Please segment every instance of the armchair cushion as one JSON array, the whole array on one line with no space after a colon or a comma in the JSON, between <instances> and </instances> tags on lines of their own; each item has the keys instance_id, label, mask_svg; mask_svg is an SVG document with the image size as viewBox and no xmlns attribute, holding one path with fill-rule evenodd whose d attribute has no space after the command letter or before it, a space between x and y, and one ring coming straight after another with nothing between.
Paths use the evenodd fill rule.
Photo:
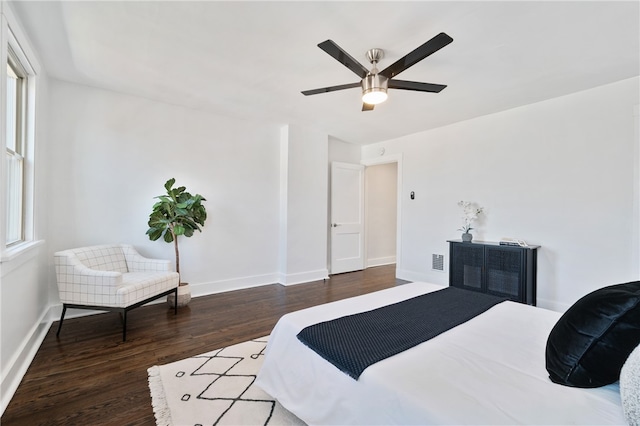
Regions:
<instances>
[{"instance_id":1,"label":"armchair cushion","mask_svg":"<svg viewBox=\"0 0 640 426\"><path fill-rule=\"evenodd\" d=\"M111 301L116 306L128 306L150 298L155 295L178 286L178 274L174 272L152 272L132 272L123 274L123 280L120 286L118 286L115 296L115 300Z\"/></svg>"},{"instance_id":2,"label":"armchair cushion","mask_svg":"<svg viewBox=\"0 0 640 426\"><path fill-rule=\"evenodd\" d=\"M172 271L172 266L170 260L146 258L142 256L130 245L121 244L121 246L125 259L128 272L144 272L149 271L168 272Z\"/></svg>"},{"instance_id":3,"label":"armchair cushion","mask_svg":"<svg viewBox=\"0 0 640 426\"><path fill-rule=\"evenodd\" d=\"M95 246L93 247L88 247L71 250L82 264L92 269L102 271L109 271L125 273L128 272L127 264L122 246Z\"/></svg>"}]
</instances>

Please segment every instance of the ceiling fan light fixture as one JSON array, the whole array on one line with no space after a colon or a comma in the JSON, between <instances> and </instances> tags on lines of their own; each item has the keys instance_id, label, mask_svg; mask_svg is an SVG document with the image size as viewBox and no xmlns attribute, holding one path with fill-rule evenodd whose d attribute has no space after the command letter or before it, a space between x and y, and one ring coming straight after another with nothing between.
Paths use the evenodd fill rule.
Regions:
<instances>
[{"instance_id":1,"label":"ceiling fan light fixture","mask_svg":"<svg viewBox=\"0 0 640 426\"><path fill-rule=\"evenodd\" d=\"M388 97L387 92L388 82L387 78L376 73L367 75L362 81L362 101L367 104L376 105L386 101Z\"/></svg>"},{"instance_id":2,"label":"ceiling fan light fixture","mask_svg":"<svg viewBox=\"0 0 640 426\"><path fill-rule=\"evenodd\" d=\"M387 100L388 96L386 90L387 89L374 88L367 92L363 93L362 100L365 104L375 105L379 104Z\"/></svg>"}]
</instances>

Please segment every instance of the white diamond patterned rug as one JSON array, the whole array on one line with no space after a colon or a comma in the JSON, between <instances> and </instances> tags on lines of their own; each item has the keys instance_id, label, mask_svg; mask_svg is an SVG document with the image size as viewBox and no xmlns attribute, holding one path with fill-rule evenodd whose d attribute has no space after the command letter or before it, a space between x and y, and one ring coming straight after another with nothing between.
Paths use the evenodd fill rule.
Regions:
<instances>
[{"instance_id":1,"label":"white diamond patterned rug","mask_svg":"<svg viewBox=\"0 0 640 426\"><path fill-rule=\"evenodd\" d=\"M253 383L262 364L268 336L266 336L161 366L154 366L148 369L149 384L156 423L160 426L238 425L305 425L302 421L285 409L280 404Z\"/></svg>"}]
</instances>

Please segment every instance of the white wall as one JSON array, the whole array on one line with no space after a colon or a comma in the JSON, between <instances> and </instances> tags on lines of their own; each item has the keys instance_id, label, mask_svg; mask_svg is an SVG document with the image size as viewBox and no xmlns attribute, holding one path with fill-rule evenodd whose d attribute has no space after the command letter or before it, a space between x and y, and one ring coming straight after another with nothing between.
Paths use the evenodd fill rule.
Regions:
<instances>
[{"instance_id":1,"label":"white wall","mask_svg":"<svg viewBox=\"0 0 640 426\"><path fill-rule=\"evenodd\" d=\"M360 145L353 144L345 142L330 136L329 139L328 168L329 172L331 162L340 162L356 164L360 164L361 154L361 149Z\"/></svg>"},{"instance_id":2,"label":"white wall","mask_svg":"<svg viewBox=\"0 0 640 426\"><path fill-rule=\"evenodd\" d=\"M51 142L52 146L49 215L51 227L52 251L73 247L113 242L129 242L147 256L174 259L172 245L159 241L150 241L145 234L154 197L165 192L163 185L168 178L175 177L177 185L185 185L190 192L203 194L208 217L202 232L180 240L181 270L184 281L191 283L194 294L199 294L277 282L279 172L279 131L278 127L245 122L166 104L55 80L51 85Z\"/></svg>"},{"instance_id":3,"label":"white wall","mask_svg":"<svg viewBox=\"0 0 640 426\"><path fill-rule=\"evenodd\" d=\"M396 162L365 167L365 224L366 266L369 267L395 263L396 259L397 198L397 176L398 166Z\"/></svg>"},{"instance_id":4,"label":"white wall","mask_svg":"<svg viewBox=\"0 0 640 426\"><path fill-rule=\"evenodd\" d=\"M13 260L2 262L0 309L0 354L2 377L0 392L2 397L0 413L4 411L38 349L42 340L49 329L50 324L48 316L49 300L47 281L47 263L46 248L44 243L33 247Z\"/></svg>"},{"instance_id":5,"label":"white wall","mask_svg":"<svg viewBox=\"0 0 640 426\"><path fill-rule=\"evenodd\" d=\"M281 157L280 171L281 175L280 228L280 283L290 285L328 278L328 271L326 267L327 239L327 215L326 204L328 188L327 184L328 136L324 133L312 129L289 125L281 130Z\"/></svg>"},{"instance_id":6,"label":"white wall","mask_svg":"<svg viewBox=\"0 0 640 426\"><path fill-rule=\"evenodd\" d=\"M638 166L633 111L639 100L639 78L632 78L609 85L381 143L363 147L363 159L374 158L383 146L388 154L403 153L402 236L402 269L397 271L399 278L447 283L449 275L430 271L431 253L444 254L448 264L448 248L446 240L460 238L460 210L456 203L460 200L475 201L486 209L474 232L474 239L496 241L503 237L516 237L541 246L538 259L538 305L562 310L586 293L603 286L638 279L638 224L638 216L633 214L638 195L633 173ZM408 202L409 191L416 191L416 201Z\"/></svg>"}]
</instances>

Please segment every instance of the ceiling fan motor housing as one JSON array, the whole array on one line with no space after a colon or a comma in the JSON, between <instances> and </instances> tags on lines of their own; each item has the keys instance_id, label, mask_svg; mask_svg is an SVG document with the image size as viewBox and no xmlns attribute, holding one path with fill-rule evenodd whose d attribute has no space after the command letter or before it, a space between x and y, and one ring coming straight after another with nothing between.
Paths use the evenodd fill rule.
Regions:
<instances>
[{"instance_id":1,"label":"ceiling fan motor housing","mask_svg":"<svg viewBox=\"0 0 640 426\"><path fill-rule=\"evenodd\" d=\"M376 72L375 74L370 73L366 77L362 79L362 92L363 96L373 92L380 92L386 94L388 86L388 78L387 78ZM383 97L386 99L386 96Z\"/></svg>"}]
</instances>

